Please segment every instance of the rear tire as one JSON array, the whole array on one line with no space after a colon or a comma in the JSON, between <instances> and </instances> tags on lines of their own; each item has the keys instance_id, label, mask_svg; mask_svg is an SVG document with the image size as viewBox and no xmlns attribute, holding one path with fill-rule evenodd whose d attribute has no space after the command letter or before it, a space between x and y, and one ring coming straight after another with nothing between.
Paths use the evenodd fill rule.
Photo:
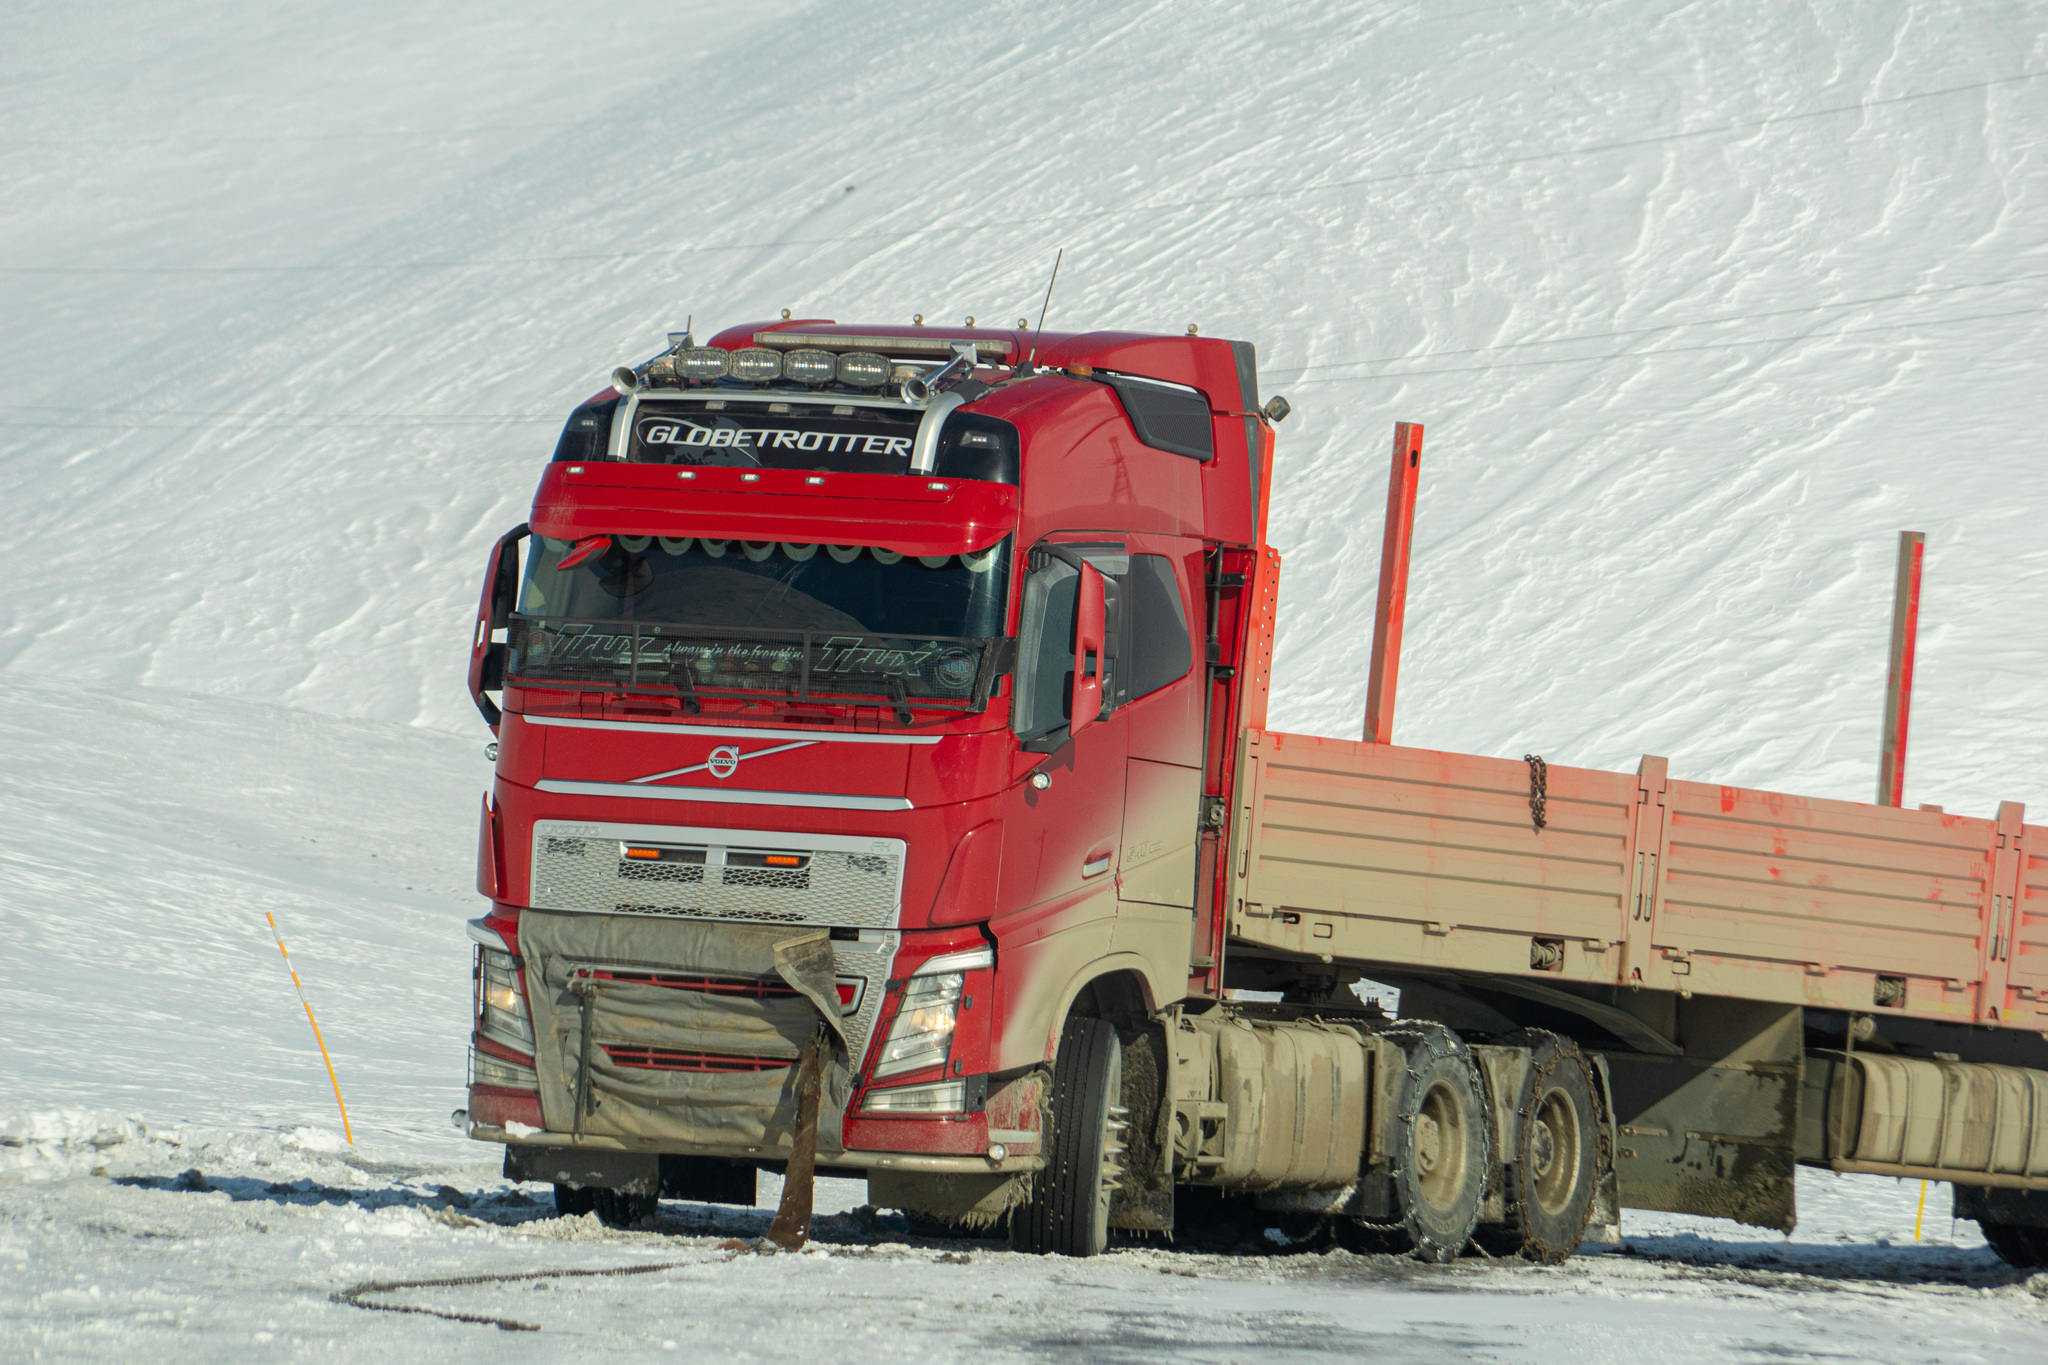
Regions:
<instances>
[{"instance_id":1,"label":"rear tire","mask_svg":"<svg viewBox=\"0 0 2048 1365\"><path fill-rule=\"evenodd\" d=\"M1455 1260L1473 1236L1485 1194L1491 1157L1490 1124L1482 1085L1470 1052L1456 1036L1441 1025L1423 1024L1388 1031L1384 1035L1403 1049L1408 1063L1395 1113L1391 1158L1403 1240L1414 1258L1431 1264Z\"/></svg>"},{"instance_id":2,"label":"rear tire","mask_svg":"<svg viewBox=\"0 0 2048 1365\"><path fill-rule=\"evenodd\" d=\"M1100 1253L1107 1245L1109 1203L1121 1171L1118 1102L1121 1091L1121 1048L1115 1028L1100 1019L1076 1018L1068 1020L1054 1062L1049 1136L1046 1145L1046 1165L1036 1174L1029 1199L1012 1213L1010 1231L1011 1246L1018 1251L1085 1257Z\"/></svg>"},{"instance_id":3,"label":"rear tire","mask_svg":"<svg viewBox=\"0 0 2048 1365\"><path fill-rule=\"evenodd\" d=\"M1478 1245L1498 1256L1518 1255L1538 1263L1557 1264L1569 1259L1582 1243L1593 1212L1600 1175L1599 1144L1600 1122L1592 1075L1575 1043L1545 1030L1525 1030L1499 1040L1504 1045L1530 1048L1532 1061L1519 1096L1497 1096L1498 1103L1512 1102L1518 1115L1518 1149L1504 1161L1506 1222L1478 1230Z\"/></svg>"},{"instance_id":4,"label":"rear tire","mask_svg":"<svg viewBox=\"0 0 2048 1365\"><path fill-rule=\"evenodd\" d=\"M2033 1269L2048 1267L2048 1229L1979 1219L1979 1227L1987 1242L2000 1258L2017 1269Z\"/></svg>"},{"instance_id":5,"label":"rear tire","mask_svg":"<svg viewBox=\"0 0 2048 1365\"><path fill-rule=\"evenodd\" d=\"M555 1204L558 1215L568 1217L581 1216L592 1212L596 1209L597 1189L557 1183L553 1186Z\"/></svg>"}]
</instances>

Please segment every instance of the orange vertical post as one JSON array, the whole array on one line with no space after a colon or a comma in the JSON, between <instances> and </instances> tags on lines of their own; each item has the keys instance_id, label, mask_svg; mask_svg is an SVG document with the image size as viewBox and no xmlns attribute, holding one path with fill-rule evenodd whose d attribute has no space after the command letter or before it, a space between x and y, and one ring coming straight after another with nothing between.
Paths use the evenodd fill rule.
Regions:
<instances>
[{"instance_id":1,"label":"orange vertical post","mask_svg":"<svg viewBox=\"0 0 2048 1365\"><path fill-rule=\"evenodd\" d=\"M1408 581L1411 545L1424 426L1401 421L1395 428L1363 737L1366 742L1390 744Z\"/></svg>"},{"instance_id":2,"label":"orange vertical post","mask_svg":"<svg viewBox=\"0 0 2048 1365\"><path fill-rule=\"evenodd\" d=\"M1900 532L1890 646L1890 661L1882 742L1877 804L1894 807L1902 806L1912 680L1914 667L1925 533Z\"/></svg>"}]
</instances>

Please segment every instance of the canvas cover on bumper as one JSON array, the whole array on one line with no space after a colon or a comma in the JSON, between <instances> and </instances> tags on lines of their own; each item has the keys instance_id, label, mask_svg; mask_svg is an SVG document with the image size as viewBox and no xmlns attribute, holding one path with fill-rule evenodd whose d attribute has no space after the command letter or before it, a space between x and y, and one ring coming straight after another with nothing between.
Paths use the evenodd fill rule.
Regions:
<instances>
[{"instance_id":1,"label":"canvas cover on bumper","mask_svg":"<svg viewBox=\"0 0 2048 1365\"><path fill-rule=\"evenodd\" d=\"M805 1044L823 1023L830 1041L819 1110L819 1151L827 1155L842 1152L843 1115L851 1090L851 1061L835 983L833 948L826 930L526 910L520 915L519 938L534 1026L542 1111L549 1131L575 1133L587 1011L591 1077L580 1132L685 1150L774 1157L790 1148L797 1121L797 1063ZM766 1069L733 1071L664 1069L619 1064L611 1053L642 1049L771 1063ZM616 974L765 982L794 992L756 996L613 978Z\"/></svg>"}]
</instances>

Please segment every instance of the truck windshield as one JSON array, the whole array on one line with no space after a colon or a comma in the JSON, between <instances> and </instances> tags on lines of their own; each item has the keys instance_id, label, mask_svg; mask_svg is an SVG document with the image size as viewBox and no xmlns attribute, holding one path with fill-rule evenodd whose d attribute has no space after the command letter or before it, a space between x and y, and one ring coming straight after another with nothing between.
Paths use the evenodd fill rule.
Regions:
<instances>
[{"instance_id":1,"label":"truck windshield","mask_svg":"<svg viewBox=\"0 0 2048 1365\"><path fill-rule=\"evenodd\" d=\"M509 636L508 675L529 680L696 693L779 693L795 697L871 697L975 705L985 701L1005 623L1009 542L968 554L910 558L879 547L616 536L564 569L572 543L536 537L529 543L518 606Z\"/></svg>"}]
</instances>

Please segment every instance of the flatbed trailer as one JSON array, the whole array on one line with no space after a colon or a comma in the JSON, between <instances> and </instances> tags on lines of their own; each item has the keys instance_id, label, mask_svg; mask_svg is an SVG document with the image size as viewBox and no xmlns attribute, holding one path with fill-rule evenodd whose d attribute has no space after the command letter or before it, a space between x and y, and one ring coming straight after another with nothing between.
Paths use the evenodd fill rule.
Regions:
<instances>
[{"instance_id":1,"label":"flatbed trailer","mask_svg":"<svg viewBox=\"0 0 2048 1365\"><path fill-rule=\"evenodd\" d=\"M1399 427L1365 739L1280 734L1266 725L1281 561L1265 537L1280 400L1260 406L1252 346L1187 335L865 327L789 318L672 345L575 411L524 524L494 549L473 638L470 690L498 737L479 841L476 995L467 1131L505 1146L508 1175L553 1183L563 1211L643 1221L661 1196L751 1202L757 1169L787 1174L775 1236L801 1242L812 1170L866 1175L871 1201L941 1226L1005 1226L1020 1249L1092 1255L1114 1230L1175 1235L1207 1223L1324 1225L1350 1243L1445 1261L1470 1248L1558 1261L1639 1206L1793 1227L1798 1164L1945 1180L2008 1260L2048 1263L2048 837L2009 802L1994 820L1782 795L1674 779L1656 756L1630 775L1401 747L1388 742L1421 428ZM1401 989L1398 1019L1353 989L1368 979Z\"/></svg>"}]
</instances>

